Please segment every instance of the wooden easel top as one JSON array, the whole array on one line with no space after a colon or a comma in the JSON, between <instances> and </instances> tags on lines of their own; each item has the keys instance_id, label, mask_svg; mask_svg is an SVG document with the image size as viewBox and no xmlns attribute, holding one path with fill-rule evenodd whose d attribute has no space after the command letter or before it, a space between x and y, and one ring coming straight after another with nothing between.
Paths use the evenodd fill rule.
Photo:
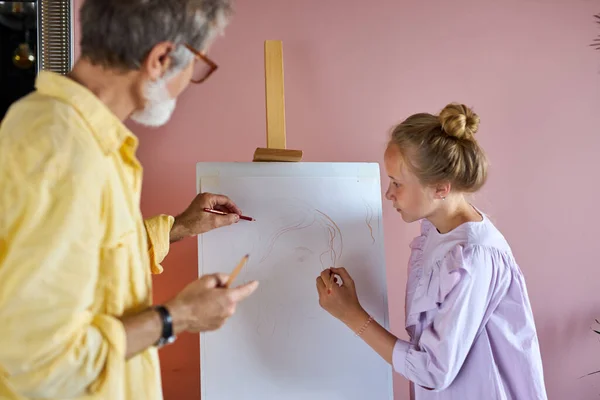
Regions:
<instances>
[{"instance_id":1,"label":"wooden easel top","mask_svg":"<svg viewBox=\"0 0 600 400\"><path fill-rule=\"evenodd\" d=\"M266 109L267 148L257 148L255 152L253 161L258 162L270 161L287 162L294 162L301 161L303 154L302 150L292 150L286 149L285 99L284 92L283 55L282 42L278 40L266 40L264 49L265 59L265 87Z\"/></svg>"}]
</instances>

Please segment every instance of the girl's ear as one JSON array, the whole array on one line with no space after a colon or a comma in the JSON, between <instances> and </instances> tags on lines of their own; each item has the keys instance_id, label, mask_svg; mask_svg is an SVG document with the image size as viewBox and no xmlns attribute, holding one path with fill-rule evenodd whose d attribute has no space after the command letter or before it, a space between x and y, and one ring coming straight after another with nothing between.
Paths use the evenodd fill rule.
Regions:
<instances>
[{"instance_id":1,"label":"girl's ear","mask_svg":"<svg viewBox=\"0 0 600 400\"><path fill-rule=\"evenodd\" d=\"M438 199L445 199L450 194L451 188L451 183L449 182L444 182L435 185L435 198Z\"/></svg>"}]
</instances>

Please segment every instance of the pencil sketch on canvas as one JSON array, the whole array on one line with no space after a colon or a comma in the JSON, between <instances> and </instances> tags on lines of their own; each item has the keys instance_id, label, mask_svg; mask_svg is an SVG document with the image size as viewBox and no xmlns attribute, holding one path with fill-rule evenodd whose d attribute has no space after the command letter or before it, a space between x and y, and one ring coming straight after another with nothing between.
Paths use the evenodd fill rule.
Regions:
<instances>
[{"instance_id":1,"label":"pencil sketch on canvas","mask_svg":"<svg viewBox=\"0 0 600 400\"><path fill-rule=\"evenodd\" d=\"M245 253L251 257L234 284L256 279L261 283L254 295L239 306L236 314L220 331L203 335L202 348L202 383L204 400L239 398L284 399L292 398L331 399L363 399L378 392L386 395L376 398L387 399L390 391L389 366L345 327L319 307L315 283L321 271L332 266L344 266L352 275L357 285L361 303L380 323L387 323L387 307L381 221L381 194L378 176L365 177L347 176L328 177L310 176L240 176L207 176L200 179L200 190L228 195L238 204L245 214L255 218L255 222L242 221L232 226L213 231L199 239L199 260L201 273L229 272ZM247 378L247 388L233 387L217 389L211 385L236 371ZM315 361L315 354L329 354L328 367ZM349 383L354 375L361 375L362 384L356 387Z\"/></svg>"}]
</instances>

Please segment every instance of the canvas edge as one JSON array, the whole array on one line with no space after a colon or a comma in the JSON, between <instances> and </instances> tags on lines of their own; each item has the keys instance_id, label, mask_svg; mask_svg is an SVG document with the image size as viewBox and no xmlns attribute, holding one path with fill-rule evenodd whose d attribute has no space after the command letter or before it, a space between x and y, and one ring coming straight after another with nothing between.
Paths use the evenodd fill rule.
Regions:
<instances>
[{"instance_id":1,"label":"canvas edge","mask_svg":"<svg viewBox=\"0 0 600 400\"><path fill-rule=\"evenodd\" d=\"M236 176L233 174L223 175L219 173L220 167L227 165L237 165L236 170L244 169L247 175L247 167L254 168L252 177L265 177L274 175L267 173L279 167L284 166L293 168L297 165L304 169L301 176L314 176L313 172L318 167L330 167L328 177L348 176L348 173L339 173L341 168L349 166L357 166L357 176L375 178L380 188L379 203L379 208L382 218L378 228L379 235L382 239L379 244L383 267L382 285L385 289L383 300L383 312L384 318L383 325L389 332L390 328L390 319L387 277L387 261L385 256L383 210L383 203L381 175L381 169L379 163L375 162L332 162L282 163L275 162L271 163L241 162L196 162L196 188L197 194L201 193L201 178L231 176ZM204 334L200 334L200 387L201 399L205 398L205 387L203 383L204 371L203 365L205 362L203 353L204 343ZM389 400L394 400L394 389L393 368L391 364L387 369L388 393ZM199 267L198 274L202 275L203 266L202 257L202 235L198 235L198 263Z\"/></svg>"},{"instance_id":2,"label":"canvas edge","mask_svg":"<svg viewBox=\"0 0 600 400\"><path fill-rule=\"evenodd\" d=\"M204 333L200 333L199 337L200 375L200 400L205 399L206 397L206 391L204 381L205 381L204 370L203 366L206 362L205 357L205 351L202 349L205 349L205 337ZM203 243L203 235L198 235L197 238L198 270L198 278L203 274L204 264L202 255ZM196 194L200 194L202 189L200 170L197 166L196 171Z\"/></svg>"}]
</instances>

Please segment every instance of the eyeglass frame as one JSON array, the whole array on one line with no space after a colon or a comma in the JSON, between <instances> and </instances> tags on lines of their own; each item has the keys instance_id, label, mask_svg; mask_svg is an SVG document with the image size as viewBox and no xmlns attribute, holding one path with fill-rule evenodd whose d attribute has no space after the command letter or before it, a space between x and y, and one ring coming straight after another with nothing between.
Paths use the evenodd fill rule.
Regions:
<instances>
[{"instance_id":1,"label":"eyeglass frame","mask_svg":"<svg viewBox=\"0 0 600 400\"><path fill-rule=\"evenodd\" d=\"M191 83L200 84L207 80L218 68L218 65L212 60L208 57L203 54L190 45L185 43L185 47L190 51L198 58L205 62L210 68L209 72L201 79L199 80L190 79Z\"/></svg>"}]
</instances>

